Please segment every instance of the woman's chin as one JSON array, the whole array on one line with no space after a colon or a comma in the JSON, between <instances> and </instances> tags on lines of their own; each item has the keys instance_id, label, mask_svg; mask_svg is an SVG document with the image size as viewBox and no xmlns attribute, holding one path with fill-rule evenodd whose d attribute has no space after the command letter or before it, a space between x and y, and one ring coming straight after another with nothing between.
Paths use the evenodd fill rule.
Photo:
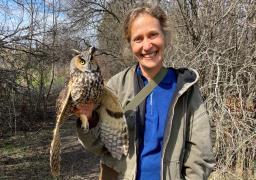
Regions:
<instances>
[{"instance_id":1,"label":"woman's chin","mask_svg":"<svg viewBox=\"0 0 256 180\"><path fill-rule=\"evenodd\" d=\"M162 61L158 59L160 58L149 59L151 58L144 58L140 60L139 63L145 68L152 69L157 68L161 66L162 66Z\"/></svg>"}]
</instances>

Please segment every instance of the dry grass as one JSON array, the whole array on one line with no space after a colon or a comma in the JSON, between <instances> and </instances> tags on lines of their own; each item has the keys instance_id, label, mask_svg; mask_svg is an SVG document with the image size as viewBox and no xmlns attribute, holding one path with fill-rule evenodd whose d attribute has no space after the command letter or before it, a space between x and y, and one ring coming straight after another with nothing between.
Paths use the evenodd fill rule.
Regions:
<instances>
[{"instance_id":1,"label":"dry grass","mask_svg":"<svg viewBox=\"0 0 256 180\"><path fill-rule=\"evenodd\" d=\"M23 133L19 133L15 136L1 139L0 152L0 179L34 179L36 180L41 179L45 180L50 179L55 179L50 175L49 158L49 147L52 136L52 129L54 129L50 126L42 128L40 131L35 132ZM74 123L69 121L63 128L62 135L62 150L61 173L61 179L97 179L99 163L99 159L85 151L78 142L75 133L75 128Z\"/></svg>"}]
</instances>

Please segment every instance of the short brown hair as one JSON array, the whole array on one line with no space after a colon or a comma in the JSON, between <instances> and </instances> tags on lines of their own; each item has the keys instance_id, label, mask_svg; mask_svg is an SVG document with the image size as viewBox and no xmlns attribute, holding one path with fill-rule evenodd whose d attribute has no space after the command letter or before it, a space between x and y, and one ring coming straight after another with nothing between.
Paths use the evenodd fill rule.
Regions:
<instances>
[{"instance_id":1,"label":"short brown hair","mask_svg":"<svg viewBox=\"0 0 256 180\"><path fill-rule=\"evenodd\" d=\"M148 4L144 4L140 6L129 11L124 22L123 31L124 29L124 36L127 41L130 42L131 34L131 25L132 23L139 15L144 14L148 14L157 19L158 19L162 30L165 36L166 36L167 32L168 32L167 27L167 18L166 14L162 9L160 6L152 6Z\"/></svg>"}]
</instances>

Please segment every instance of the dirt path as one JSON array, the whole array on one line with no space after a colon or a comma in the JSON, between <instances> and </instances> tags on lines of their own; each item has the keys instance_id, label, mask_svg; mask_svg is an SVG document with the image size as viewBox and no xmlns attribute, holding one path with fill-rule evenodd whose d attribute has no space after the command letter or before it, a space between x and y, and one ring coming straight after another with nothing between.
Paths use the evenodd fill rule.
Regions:
<instances>
[{"instance_id":1,"label":"dirt path","mask_svg":"<svg viewBox=\"0 0 256 180\"><path fill-rule=\"evenodd\" d=\"M52 137L53 124L41 126L43 127L36 132L22 133L15 136L3 139L0 139L0 179L40 179L44 180L49 179L55 179L50 175L49 160L49 147ZM86 152L80 144L78 143L75 128L75 122L70 120L64 124L61 130L62 143L61 164L61 174L60 179L85 179L92 180L97 179L98 174L99 170L99 159L90 153Z\"/></svg>"}]
</instances>

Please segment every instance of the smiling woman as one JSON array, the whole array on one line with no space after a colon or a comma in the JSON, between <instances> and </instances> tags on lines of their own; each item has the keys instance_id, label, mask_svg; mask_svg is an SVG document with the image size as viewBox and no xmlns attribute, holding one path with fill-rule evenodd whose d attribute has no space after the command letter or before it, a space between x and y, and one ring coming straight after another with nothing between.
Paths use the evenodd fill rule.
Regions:
<instances>
[{"instance_id":1,"label":"smiling woman","mask_svg":"<svg viewBox=\"0 0 256 180\"><path fill-rule=\"evenodd\" d=\"M165 45L168 38L169 32L167 29L167 18L165 13L160 7L156 6L154 8L147 6L143 6L145 7L140 7L136 8L128 14L124 24L124 34L126 39L130 45L133 53L139 62L140 67L143 75L148 79L152 79L160 70L163 64L163 58Z\"/></svg>"},{"instance_id":2,"label":"smiling woman","mask_svg":"<svg viewBox=\"0 0 256 180\"><path fill-rule=\"evenodd\" d=\"M158 19L155 18L150 15L145 13L138 16L133 22L131 26L131 38L130 42L132 51L138 60L142 73L146 78L151 79L159 72L162 66L163 59L164 43L164 35L161 29L160 23L159 23Z\"/></svg>"},{"instance_id":3,"label":"smiling woman","mask_svg":"<svg viewBox=\"0 0 256 180\"><path fill-rule=\"evenodd\" d=\"M201 97L197 83L199 78L197 71L189 68L175 69L171 67L164 67L163 63L164 51L168 35L166 23L166 16L163 10L158 6L152 6L144 4L131 10L128 14L124 23L124 34L126 39L130 45L131 51L138 61L137 65L128 68L112 77L107 84L117 96L124 108L140 92L145 90L144 87L161 74L164 74L162 79L149 93L138 107L133 107L133 110L125 112L129 133L129 146L128 155L123 157L119 160L112 158L100 141L97 129L98 125L90 129L88 133L84 133L79 127L77 128L79 138L83 144L88 150L97 154L102 155L100 180L115 180L120 179L135 180L152 180L189 179L196 180L207 179L214 166L214 160L211 143L209 119ZM80 110L88 115L96 113Z\"/></svg>"}]
</instances>

